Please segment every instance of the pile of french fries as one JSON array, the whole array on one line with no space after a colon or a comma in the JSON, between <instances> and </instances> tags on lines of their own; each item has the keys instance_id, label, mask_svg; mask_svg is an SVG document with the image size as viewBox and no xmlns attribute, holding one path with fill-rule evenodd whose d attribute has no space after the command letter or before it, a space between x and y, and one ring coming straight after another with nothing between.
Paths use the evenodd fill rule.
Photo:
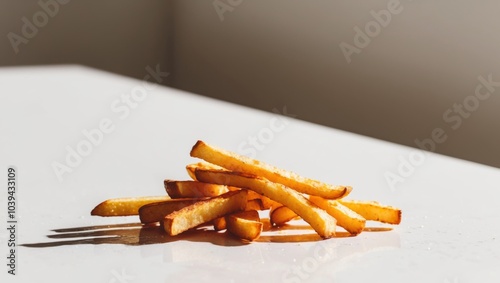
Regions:
<instances>
[{"instance_id":1,"label":"pile of french fries","mask_svg":"<svg viewBox=\"0 0 500 283\"><path fill-rule=\"evenodd\" d=\"M259 211L269 210L269 219L272 225L281 226L295 219L303 219L323 238L334 237L337 225L343 228L353 236L362 232L368 219L390 224L399 224L401 220L401 210L394 207L382 205L377 202L348 200L343 199L353 190L348 186L335 186L303 177L250 158L212 146L200 140L192 148L190 155L205 161L185 166L192 180L184 181L164 180L164 186L168 195L152 197L110 199L98 204L90 214L101 216L120 216L139 215L141 222L145 224L158 223L169 235L173 236L204 225L213 225L213 229L219 231L225 229L240 239L251 241L258 239L263 229Z\"/></svg>"}]
</instances>

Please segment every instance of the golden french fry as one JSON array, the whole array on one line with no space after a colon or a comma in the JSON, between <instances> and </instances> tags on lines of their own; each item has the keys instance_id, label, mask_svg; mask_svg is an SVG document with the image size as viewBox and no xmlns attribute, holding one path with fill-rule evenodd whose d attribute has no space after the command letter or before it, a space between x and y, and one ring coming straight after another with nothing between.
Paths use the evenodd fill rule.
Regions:
<instances>
[{"instance_id":1,"label":"golden french fry","mask_svg":"<svg viewBox=\"0 0 500 283\"><path fill-rule=\"evenodd\" d=\"M168 196L151 196L149 197L138 197L120 198L110 199L106 200L98 205L91 211L91 215L104 216L125 216L138 215L138 211L141 206L151 203L168 200L171 198Z\"/></svg>"},{"instance_id":2,"label":"golden french fry","mask_svg":"<svg viewBox=\"0 0 500 283\"><path fill-rule=\"evenodd\" d=\"M258 210L263 210L263 205L261 200L259 199L251 199L253 200L249 200L248 199L247 204L245 208L245 211Z\"/></svg>"},{"instance_id":3,"label":"golden french fry","mask_svg":"<svg viewBox=\"0 0 500 283\"><path fill-rule=\"evenodd\" d=\"M197 202L191 205L171 213L164 218L163 225L164 229L169 235L174 236L199 225L234 212L245 209L247 201L247 190L241 190L239 191L232 191L210 199Z\"/></svg>"},{"instance_id":4,"label":"golden french fry","mask_svg":"<svg viewBox=\"0 0 500 283\"><path fill-rule=\"evenodd\" d=\"M218 231L226 229L226 222L225 217L220 217L213 220L214 231Z\"/></svg>"},{"instance_id":5,"label":"golden french fry","mask_svg":"<svg viewBox=\"0 0 500 283\"><path fill-rule=\"evenodd\" d=\"M282 204L271 199L267 197L263 196L261 196L261 200L263 205L263 210L271 209L277 207L283 206Z\"/></svg>"},{"instance_id":6,"label":"golden french fry","mask_svg":"<svg viewBox=\"0 0 500 283\"><path fill-rule=\"evenodd\" d=\"M308 200L300 193L281 184L275 183L263 178L239 172L219 170L195 169L196 178L201 181L244 188L252 190L277 202L281 203L289 208L311 225L311 226L318 234L324 238L332 237L335 234L336 220L325 211L321 209Z\"/></svg>"},{"instance_id":7,"label":"golden french fry","mask_svg":"<svg viewBox=\"0 0 500 283\"><path fill-rule=\"evenodd\" d=\"M213 197L218 196L224 193L229 192L227 186L222 185L212 184L195 181L180 181L164 180L164 186L168 194L172 198L190 198L209 197Z\"/></svg>"},{"instance_id":8,"label":"golden french fry","mask_svg":"<svg viewBox=\"0 0 500 283\"><path fill-rule=\"evenodd\" d=\"M206 162L197 162L199 163L195 163L187 165L186 168L188 174L192 179L196 181L196 176L195 178L194 172L196 168L211 169L223 169L222 167Z\"/></svg>"},{"instance_id":9,"label":"golden french fry","mask_svg":"<svg viewBox=\"0 0 500 283\"><path fill-rule=\"evenodd\" d=\"M270 199L269 198L250 190L248 192L248 200L260 200L262 204L260 211L261 210L266 210L271 208L274 207L282 206L283 205ZM240 190L241 188L234 187L232 186L228 186L229 191L230 190Z\"/></svg>"},{"instance_id":10,"label":"golden french fry","mask_svg":"<svg viewBox=\"0 0 500 283\"><path fill-rule=\"evenodd\" d=\"M276 207L282 206L283 205L279 203L270 199L269 198L262 195L251 190L250 191L249 189L247 198L250 202L250 200L260 200L261 205L260 209L255 208L255 210L267 210ZM227 186L230 191L238 190L242 189L232 186ZM221 170L227 171L229 171L225 169Z\"/></svg>"},{"instance_id":11,"label":"golden french fry","mask_svg":"<svg viewBox=\"0 0 500 283\"><path fill-rule=\"evenodd\" d=\"M299 216L297 214L287 207L282 205L278 207L271 209L270 214L270 220L271 224L278 226L284 225L286 223L294 219Z\"/></svg>"},{"instance_id":12,"label":"golden french fry","mask_svg":"<svg viewBox=\"0 0 500 283\"><path fill-rule=\"evenodd\" d=\"M365 201L345 200L341 200L340 203L359 214L367 220L372 220L386 223L391 224L400 224L401 220L401 210L397 208L390 206L383 205L375 201Z\"/></svg>"},{"instance_id":13,"label":"golden french fry","mask_svg":"<svg viewBox=\"0 0 500 283\"><path fill-rule=\"evenodd\" d=\"M352 188L348 186L334 186L315 180L306 178L289 171L283 170L259 161L228 151L206 144L202 141L198 141L193 147L190 153L191 157L197 157L209 162L233 171L245 173L265 178L273 182L282 184L295 190L306 194L319 196L330 199L336 199L341 198L349 194Z\"/></svg>"},{"instance_id":14,"label":"golden french fry","mask_svg":"<svg viewBox=\"0 0 500 283\"><path fill-rule=\"evenodd\" d=\"M193 204L199 201L209 199L207 198L183 198L181 199L172 199L160 202L151 203L143 206L139 208L139 215L141 223L150 223L159 222L163 220L165 216L173 212Z\"/></svg>"},{"instance_id":15,"label":"golden french fry","mask_svg":"<svg viewBox=\"0 0 500 283\"><path fill-rule=\"evenodd\" d=\"M362 232L365 226L366 220L362 216L346 207L339 202L335 200L327 200L320 197L314 196L310 196L309 200L314 203L318 206L326 211L331 215L337 220L337 225L342 227L351 234L356 235Z\"/></svg>"},{"instance_id":16,"label":"golden french fry","mask_svg":"<svg viewBox=\"0 0 500 283\"><path fill-rule=\"evenodd\" d=\"M247 199L250 200L258 199L260 200L262 196L262 195L259 194L255 192L250 190L251 191L248 191ZM233 186L228 186L229 190L239 190L242 188L238 188Z\"/></svg>"},{"instance_id":17,"label":"golden french fry","mask_svg":"<svg viewBox=\"0 0 500 283\"><path fill-rule=\"evenodd\" d=\"M253 210L241 212L231 214L225 216L227 230L234 235L240 238L245 240L252 241L258 238L262 232L263 224L260 220L259 216L257 211Z\"/></svg>"}]
</instances>

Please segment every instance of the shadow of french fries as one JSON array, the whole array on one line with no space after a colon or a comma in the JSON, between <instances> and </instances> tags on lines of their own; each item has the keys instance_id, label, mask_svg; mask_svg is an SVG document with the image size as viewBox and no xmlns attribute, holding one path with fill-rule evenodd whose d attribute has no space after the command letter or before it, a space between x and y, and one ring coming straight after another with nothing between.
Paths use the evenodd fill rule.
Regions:
<instances>
[{"instance_id":1,"label":"shadow of french fries","mask_svg":"<svg viewBox=\"0 0 500 283\"><path fill-rule=\"evenodd\" d=\"M391 231L394 229L391 227L366 227L362 230L365 232L386 232Z\"/></svg>"},{"instance_id":2,"label":"shadow of french fries","mask_svg":"<svg viewBox=\"0 0 500 283\"><path fill-rule=\"evenodd\" d=\"M166 243L178 241L208 242L216 245L227 246L235 246L248 244L227 234L228 233L211 230L206 227L200 227L196 229L190 230L176 236L168 236L165 232L159 225L143 225L140 223L125 223L127 224L104 225L57 229L51 230L57 233L46 236L51 239L75 239L73 240L64 240L48 242L22 244L22 246L36 248L52 247L69 245L90 244L96 245L101 244L145 245Z\"/></svg>"},{"instance_id":3,"label":"shadow of french fries","mask_svg":"<svg viewBox=\"0 0 500 283\"><path fill-rule=\"evenodd\" d=\"M255 242L273 242L278 243L301 242L314 242L323 240L323 238L316 233L311 226L303 224L285 224L281 226L277 227L276 226L266 225L266 219L264 219L264 225L263 232L277 233L272 235L261 235ZM348 232L338 231L333 238L338 238L351 237L354 236L348 233ZM286 230L294 231L294 234L284 234ZM295 233L295 231L304 231L304 233Z\"/></svg>"},{"instance_id":4,"label":"shadow of french fries","mask_svg":"<svg viewBox=\"0 0 500 283\"><path fill-rule=\"evenodd\" d=\"M141 223L127 223L123 224L119 224L99 225L80 227L69 228L55 229L51 230L51 231L59 233L79 232L84 231L101 230L117 228L137 227L141 227L144 225Z\"/></svg>"},{"instance_id":5,"label":"shadow of french fries","mask_svg":"<svg viewBox=\"0 0 500 283\"><path fill-rule=\"evenodd\" d=\"M46 235L50 239L66 239L57 241L36 243L30 243L22 244L21 246L36 248L52 247L70 245L90 244L97 245L102 244L145 245L167 243L179 241L206 242L221 246L239 246L249 244L250 242L237 238L226 231L216 231L208 226L204 226L193 229L176 236L169 236L165 232L158 224L148 225L144 225L140 223L127 223L123 224L102 225L56 229L51 230L57 234ZM309 225L293 224L288 224L278 227L271 225L268 219L263 218L263 234L254 242L272 242L276 243L299 242L312 242L324 240L319 235L315 233ZM370 232L379 232L393 230L389 227L366 227L363 231ZM339 230L333 238L353 237L353 235ZM283 234L287 230L295 231L293 234ZM296 233L302 229L305 233Z\"/></svg>"}]
</instances>

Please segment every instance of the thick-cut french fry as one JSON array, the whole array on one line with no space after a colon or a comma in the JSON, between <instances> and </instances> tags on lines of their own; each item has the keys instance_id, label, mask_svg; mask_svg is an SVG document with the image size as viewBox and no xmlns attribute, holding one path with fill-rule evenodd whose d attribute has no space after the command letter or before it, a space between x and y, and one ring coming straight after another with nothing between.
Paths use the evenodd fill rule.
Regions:
<instances>
[{"instance_id":1,"label":"thick-cut french fry","mask_svg":"<svg viewBox=\"0 0 500 283\"><path fill-rule=\"evenodd\" d=\"M188 174L193 180L197 180L196 179L194 172L196 168L209 169L223 169L222 167L206 162L197 162L199 163L195 163L187 165L186 168Z\"/></svg>"},{"instance_id":2,"label":"thick-cut french fry","mask_svg":"<svg viewBox=\"0 0 500 283\"><path fill-rule=\"evenodd\" d=\"M253 200L249 200L248 199L247 204L245 208L245 211L258 210L264 210L262 202L260 199L251 199Z\"/></svg>"},{"instance_id":3,"label":"thick-cut french fry","mask_svg":"<svg viewBox=\"0 0 500 283\"><path fill-rule=\"evenodd\" d=\"M275 183L263 178L239 172L217 170L195 169L196 178L201 181L238 187L250 189L273 200L283 204L289 208L311 225L311 227L322 237L326 239L335 235L336 220L325 211L321 209L308 200L300 193L281 184Z\"/></svg>"},{"instance_id":4,"label":"thick-cut french fry","mask_svg":"<svg viewBox=\"0 0 500 283\"><path fill-rule=\"evenodd\" d=\"M241 172L265 178L273 182L282 184L297 191L311 195L315 195L330 199L336 199L341 198L349 194L352 188L348 186L334 186L319 181L306 178L289 171L283 170L256 160L206 144L202 141L198 141L193 147L190 153L191 157L197 157L209 162L233 171Z\"/></svg>"},{"instance_id":5,"label":"thick-cut french fry","mask_svg":"<svg viewBox=\"0 0 500 283\"><path fill-rule=\"evenodd\" d=\"M260 220L258 212L253 210L235 213L225 216L226 223L226 227L229 232L238 237L245 240L252 241L258 238L262 232L263 224Z\"/></svg>"},{"instance_id":6,"label":"thick-cut french fry","mask_svg":"<svg viewBox=\"0 0 500 283\"><path fill-rule=\"evenodd\" d=\"M169 235L174 236L199 225L234 212L245 209L247 201L247 190L241 190L239 191L232 191L211 199L200 201L171 213L164 218L163 226L165 230Z\"/></svg>"},{"instance_id":7,"label":"thick-cut french fry","mask_svg":"<svg viewBox=\"0 0 500 283\"><path fill-rule=\"evenodd\" d=\"M164 186L168 194L172 198L190 198L209 197L213 197L218 196L224 193L229 192L227 186L222 185L212 184L195 181L180 181L164 180Z\"/></svg>"},{"instance_id":8,"label":"thick-cut french fry","mask_svg":"<svg viewBox=\"0 0 500 283\"><path fill-rule=\"evenodd\" d=\"M253 191L249 191L248 194L248 200L260 199L260 201L262 197L263 196ZM229 187L232 188L236 188L234 187Z\"/></svg>"},{"instance_id":9,"label":"thick-cut french fry","mask_svg":"<svg viewBox=\"0 0 500 283\"><path fill-rule=\"evenodd\" d=\"M165 195L165 196L138 197L108 199L98 205L91 211L91 215L104 216L126 216L137 215L140 207L147 204L157 202L164 201L170 199L170 197Z\"/></svg>"},{"instance_id":10,"label":"thick-cut french fry","mask_svg":"<svg viewBox=\"0 0 500 283\"><path fill-rule=\"evenodd\" d=\"M226 222L225 217L220 217L213 220L214 231L218 231L226 229Z\"/></svg>"},{"instance_id":11,"label":"thick-cut french fry","mask_svg":"<svg viewBox=\"0 0 500 283\"><path fill-rule=\"evenodd\" d=\"M365 226L366 220L362 216L343 205L335 200L327 200L320 197L314 196L310 196L309 199L311 201L321 208L325 210L337 220L337 225L342 227L351 234L356 235L362 232Z\"/></svg>"},{"instance_id":12,"label":"thick-cut french fry","mask_svg":"<svg viewBox=\"0 0 500 283\"><path fill-rule=\"evenodd\" d=\"M390 206L386 206L374 201L363 201L345 200L341 200L340 203L359 214L367 220L372 220L386 223L391 224L400 224L401 220L401 210L397 208Z\"/></svg>"},{"instance_id":13,"label":"thick-cut french fry","mask_svg":"<svg viewBox=\"0 0 500 283\"><path fill-rule=\"evenodd\" d=\"M271 209L270 214L270 221L273 225L280 226L298 217L298 215L286 206L280 206L275 208Z\"/></svg>"},{"instance_id":14,"label":"thick-cut french fry","mask_svg":"<svg viewBox=\"0 0 500 283\"><path fill-rule=\"evenodd\" d=\"M151 203L143 206L139 208L139 215L141 223L151 223L163 221L166 215L183 208L193 204L199 201L209 199L207 198L184 198L180 199L172 199L160 202Z\"/></svg>"},{"instance_id":15,"label":"thick-cut french fry","mask_svg":"<svg viewBox=\"0 0 500 283\"><path fill-rule=\"evenodd\" d=\"M260 210L266 210L276 207L282 206L283 205L279 203L270 199L269 198L262 195L251 190L250 191L249 189L247 198L250 202L250 200L260 200L262 205ZM235 190L239 190L242 188L238 188L233 186L227 186L229 190L233 191ZM221 167L223 171L229 171L225 169L224 169ZM254 208L256 209L254 210L259 210L259 209ZM204 168L207 169L209 168Z\"/></svg>"},{"instance_id":16,"label":"thick-cut french fry","mask_svg":"<svg viewBox=\"0 0 500 283\"><path fill-rule=\"evenodd\" d=\"M263 205L263 210L271 209L275 207L279 207L283 205L282 204L271 199L267 197L263 196L261 196L261 200Z\"/></svg>"}]
</instances>

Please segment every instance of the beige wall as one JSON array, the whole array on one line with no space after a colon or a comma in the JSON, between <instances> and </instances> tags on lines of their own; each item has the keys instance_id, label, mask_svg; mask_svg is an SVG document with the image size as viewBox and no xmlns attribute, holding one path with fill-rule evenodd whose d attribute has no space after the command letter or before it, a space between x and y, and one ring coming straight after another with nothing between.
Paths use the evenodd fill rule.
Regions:
<instances>
[{"instance_id":1,"label":"beige wall","mask_svg":"<svg viewBox=\"0 0 500 283\"><path fill-rule=\"evenodd\" d=\"M68 4L60 4L55 0L42 0L43 3L57 3L58 10L54 5L49 5L49 11L57 11L53 17L49 16L46 24L39 28L35 26L38 30L34 37L19 45L17 54L7 36L11 32L21 36L24 24L22 20L24 16L34 25L33 16L44 10L39 4L40 0L30 1L0 0L0 66L15 65L49 64L72 63L82 64L142 79L145 73L145 67L159 64L163 70L170 70L170 63L168 59L171 55L170 38L171 32L170 1L156 0L141 1L125 0L90 1L64 0ZM38 21L43 24L43 17L39 17Z\"/></svg>"},{"instance_id":2,"label":"beige wall","mask_svg":"<svg viewBox=\"0 0 500 283\"><path fill-rule=\"evenodd\" d=\"M363 27L374 19L370 12L388 8L389 0L364 1L235 0L233 9L224 13L222 22L211 1L180 0L175 2L174 27L174 85L180 88L270 111L275 107L285 106L301 119L415 147L415 139L429 138L434 128L442 128L447 136L446 141L436 147L438 152L500 167L500 88L478 106L466 120L453 111L446 122L442 115L456 103L462 103L467 96L473 96L480 75L486 77L491 73L494 81L500 82L500 1L401 1L390 21L359 54L354 54L349 65L339 46L343 42L354 44L355 26ZM464 121L458 128L458 117Z\"/></svg>"},{"instance_id":3,"label":"beige wall","mask_svg":"<svg viewBox=\"0 0 500 283\"><path fill-rule=\"evenodd\" d=\"M269 111L285 106L300 119L412 146L415 139L429 138L434 128L442 128L448 139L437 147L437 152L500 167L500 89L493 93L487 100L481 101L477 109L455 129L457 120L443 121L443 113L473 94L480 76L492 75L494 81L500 81L500 22L498 1L401 1L397 14L392 14L391 21L373 37L368 45L351 56L352 61L348 63L339 46L342 42L354 44L355 26L363 28L374 19L370 12L386 9L391 0L360 1L298 0L220 0L215 1L175 0L134 1L130 0L74 1L59 6L59 11L25 44L21 44L16 55L7 37L10 32L22 35L23 17L30 19L42 9L37 1L0 0L0 66L36 64L78 63L142 79L145 66L160 64L162 69L171 71L167 85ZM213 3L227 3L229 8L220 18ZM454 112L449 119L458 119Z\"/></svg>"}]
</instances>

